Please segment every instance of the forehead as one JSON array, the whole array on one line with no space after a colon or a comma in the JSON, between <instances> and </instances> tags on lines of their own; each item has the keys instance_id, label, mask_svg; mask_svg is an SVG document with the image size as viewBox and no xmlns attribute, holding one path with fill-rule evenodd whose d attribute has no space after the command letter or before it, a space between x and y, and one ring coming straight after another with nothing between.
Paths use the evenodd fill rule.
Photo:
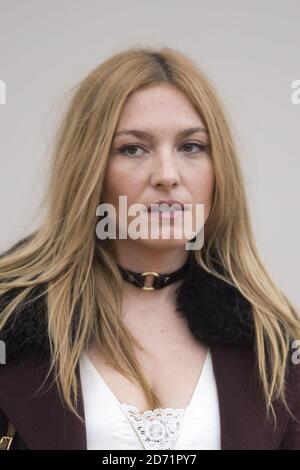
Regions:
<instances>
[{"instance_id":1,"label":"forehead","mask_svg":"<svg viewBox=\"0 0 300 470\"><path fill-rule=\"evenodd\" d=\"M135 92L129 96L123 107L120 117L116 132L118 132L124 128L140 128L147 129L155 134L173 129L175 131L198 126L204 128L204 124L199 112L196 109L193 104L183 92L174 86L164 84L149 87Z\"/></svg>"}]
</instances>

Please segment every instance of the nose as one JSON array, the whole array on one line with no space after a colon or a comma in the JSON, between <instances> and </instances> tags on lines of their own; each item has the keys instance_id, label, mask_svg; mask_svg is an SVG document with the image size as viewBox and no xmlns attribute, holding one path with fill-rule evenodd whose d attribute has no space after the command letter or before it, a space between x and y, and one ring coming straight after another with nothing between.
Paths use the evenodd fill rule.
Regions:
<instances>
[{"instance_id":1,"label":"nose","mask_svg":"<svg viewBox=\"0 0 300 470\"><path fill-rule=\"evenodd\" d=\"M154 168L151 177L151 184L154 186L163 187L168 189L178 185L180 181L180 175L179 170L176 164L175 157L172 155L168 155L164 154L159 156L155 159Z\"/></svg>"}]
</instances>

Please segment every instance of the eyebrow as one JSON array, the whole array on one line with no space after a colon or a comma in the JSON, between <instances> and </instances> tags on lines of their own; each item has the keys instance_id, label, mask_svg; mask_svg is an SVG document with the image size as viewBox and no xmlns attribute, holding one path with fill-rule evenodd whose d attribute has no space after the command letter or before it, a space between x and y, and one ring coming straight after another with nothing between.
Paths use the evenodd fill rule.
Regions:
<instances>
[{"instance_id":1,"label":"eyebrow","mask_svg":"<svg viewBox=\"0 0 300 470\"><path fill-rule=\"evenodd\" d=\"M153 135L150 133L144 130L133 129L129 129L127 130L123 130L118 132L114 134L114 138L115 138L122 135L133 135L137 137L146 138L153 140ZM199 132L203 133L207 135L207 131L205 128L201 127L193 127L178 132L176 136L179 137L185 137L195 133Z\"/></svg>"}]
</instances>

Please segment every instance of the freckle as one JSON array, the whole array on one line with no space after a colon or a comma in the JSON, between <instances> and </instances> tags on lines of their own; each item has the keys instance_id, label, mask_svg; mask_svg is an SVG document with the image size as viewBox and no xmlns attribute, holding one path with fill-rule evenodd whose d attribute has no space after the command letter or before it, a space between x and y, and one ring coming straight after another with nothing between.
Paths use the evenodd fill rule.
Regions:
<instances>
[{"instance_id":1,"label":"freckle","mask_svg":"<svg viewBox=\"0 0 300 470\"><path fill-rule=\"evenodd\" d=\"M164 330L164 329L162 329L161 331L163 334Z\"/></svg>"}]
</instances>

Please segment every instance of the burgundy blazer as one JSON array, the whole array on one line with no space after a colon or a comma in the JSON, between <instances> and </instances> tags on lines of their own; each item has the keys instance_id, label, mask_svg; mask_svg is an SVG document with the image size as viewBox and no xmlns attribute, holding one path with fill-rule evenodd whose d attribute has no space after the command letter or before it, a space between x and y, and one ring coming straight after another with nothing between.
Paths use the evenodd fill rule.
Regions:
<instances>
[{"instance_id":1,"label":"burgundy blazer","mask_svg":"<svg viewBox=\"0 0 300 470\"><path fill-rule=\"evenodd\" d=\"M281 403L275 402L275 410L277 418L277 429L273 429L273 420L268 423L265 418L262 400L254 373L254 352L248 348L231 347L217 344L211 346L211 351L219 401L222 450L275 450L284 449L293 450L300 449L300 365L293 365L288 381L288 399L293 412L298 418L298 422L292 419ZM85 425L61 403L56 385L49 380L39 394L35 393L44 380L48 365L48 356L44 353L33 350L24 357L0 366L0 432L5 433L8 418L15 425L17 432L11 449L52 450L83 450L87 448ZM79 413L84 419L84 411L81 384L79 390ZM80 381L79 368L77 366L77 375Z\"/></svg>"}]
</instances>

